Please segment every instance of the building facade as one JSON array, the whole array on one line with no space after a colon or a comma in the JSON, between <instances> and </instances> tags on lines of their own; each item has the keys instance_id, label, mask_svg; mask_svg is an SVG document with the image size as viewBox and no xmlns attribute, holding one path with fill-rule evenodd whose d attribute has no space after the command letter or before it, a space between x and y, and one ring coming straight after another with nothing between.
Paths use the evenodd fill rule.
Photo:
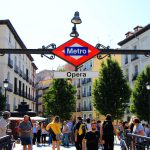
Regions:
<instances>
[{"instance_id":1,"label":"building facade","mask_svg":"<svg viewBox=\"0 0 150 150\"><path fill-rule=\"evenodd\" d=\"M27 54L6 54L0 56L0 82L1 92L4 96L5 94L5 89L3 83L3 82L6 78L8 81L8 86L6 90L6 106L5 110L7 110L14 111L17 107L20 102L25 101L33 111L36 111L36 100L35 98L36 94L36 90L34 86L35 76L37 68L35 64L33 62L34 60L31 55ZM23 42L20 38L15 29L9 20L0 20L0 48L4 48L21 49L26 49L26 47Z\"/></svg>"},{"instance_id":2,"label":"building facade","mask_svg":"<svg viewBox=\"0 0 150 150\"><path fill-rule=\"evenodd\" d=\"M45 110L44 103L42 97L46 91L51 85L53 77L53 70L43 70L36 74L36 79L35 84L36 82L36 86L35 86L37 90L36 92L37 106L37 111L39 116L44 116Z\"/></svg>"},{"instance_id":3,"label":"building facade","mask_svg":"<svg viewBox=\"0 0 150 150\"><path fill-rule=\"evenodd\" d=\"M148 65L150 65L150 57L144 55L140 55L135 54L131 55L122 55L121 63L122 65L123 70L129 83L131 88L135 87L134 86L134 83L138 74L142 72L144 68ZM141 49L150 49L150 43L149 45L150 39L150 24L149 24L144 27L140 26L136 26L133 30L133 32L128 32L124 35L126 35L126 38L118 43L118 45L120 45L122 49L134 49L132 50ZM127 108L125 115L125 120L129 120L131 114L129 113L129 109Z\"/></svg>"}]
</instances>

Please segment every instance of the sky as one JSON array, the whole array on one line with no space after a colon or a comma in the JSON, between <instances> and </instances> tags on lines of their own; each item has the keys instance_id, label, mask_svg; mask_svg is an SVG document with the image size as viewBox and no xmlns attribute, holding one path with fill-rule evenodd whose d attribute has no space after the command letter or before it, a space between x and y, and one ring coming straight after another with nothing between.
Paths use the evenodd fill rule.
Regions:
<instances>
[{"instance_id":1,"label":"sky","mask_svg":"<svg viewBox=\"0 0 150 150\"><path fill-rule=\"evenodd\" d=\"M71 39L70 34L72 30L73 24L70 22L77 10L80 14L81 21L83 22L77 26L77 30L79 34L79 38L94 46L98 43L100 43L111 48L118 48L120 47L116 44L121 41L125 38L125 34L129 31L133 31L133 28L138 25L145 26L150 23L150 0L0 0L0 20L9 19L27 48L32 49L41 48L43 45L46 46L52 43L55 43L57 47L61 45ZM39 55L32 55L34 59L34 63L38 66L38 72L45 69L56 70L58 66L65 64L66 62L56 57L53 61L46 58L43 58Z\"/></svg>"}]
</instances>

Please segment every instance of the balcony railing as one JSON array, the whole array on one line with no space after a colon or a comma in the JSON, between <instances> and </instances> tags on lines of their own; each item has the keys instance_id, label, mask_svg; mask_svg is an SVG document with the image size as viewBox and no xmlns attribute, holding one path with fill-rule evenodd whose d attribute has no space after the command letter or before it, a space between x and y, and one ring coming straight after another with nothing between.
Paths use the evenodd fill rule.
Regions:
<instances>
[{"instance_id":1,"label":"balcony railing","mask_svg":"<svg viewBox=\"0 0 150 150\"><path fill-rule=\"evenodd\" d=\"M82 84L86 84L86 80L85 77L82 81Z\"/></svg>"},{"instance_id":2,"label":"balcony railing","mask_svg":"<svg viewBox=\"0 0 150 150\"><path fill-rule=\"evenodd\" d=\"M81 111L81 108L77 108L76 111L79 112Z\"/></svg>"},{"instance_id":3,"label":"balcony railing","mask_svg":"<svg viewBox=\"0 0 150 150\"><path fill-rule=\"evenodd\" d=\"M9 111L10 111L10 104L6 104L6 110Z\"/></svg>"},{"instance_id":4,"label":"balcony railing","mask_svg":"<svg viewBox=\"0 0 150 150\"><path fill-rule=\"evenodd\" d=\"M81 87L81 84L79 82L77 85L77 88Z\"/></svg>"},{"instance_id":5,"label":"balcony railing","mask_svg":"<svg viewBox=\"0 0 150 150\"><path fill-rule=\"evenodd\" d=\"M128 59L126 57L125 62L125 64L128 64Z\"/></svg>"},{"instance_id":6,"label":"balcony railing","mask_svg":"<svg viewBox=\"0 0 150 150\"><path fill-rule=\"evenodd\" d=\"M82 93L82 97L86 97L86 93Z\"/></svg>"},{"instance_id":7,"label":"balcony railing","mask_svg":"<svg viewBox=\"0 0 150 150\"><path fill-rule=\"evenodd\" d=\"M11 68L13 68L13 60L10 58L8 58L8 66Z\"/></svg>"},{"instance_id":8,"label":"balcony railing","mask_svg":"<svg viewBox=\"0 0 150 150\"><path fill-rule=\"evenodd\" d=\"M82 111L92 111L92 107L84 107L83 106Z\"/></svg>"},{"instance_id":9,"label":"balcony railing","mask_svg":"<svg viewBox=\"0 0 150 150\"><path fill-rule=\"evenodd\" d=\"M23 75L23 71L20 69L18 69L18 73L21 78Z\"/></svg>"},{"instance_id":10,"label":"balcony railing","mask_svg":"<svg viewBox=\"0 0 150 150\"><path fill-rule=\"evenodd\" d=\"M87 78L87 83L91 82L92 81L91 78Z\"/></svg>"},{"instance_id":11,"label":"balcony railing","mask_svg":"<svg viewBox=\"0 0 150 150\"><path fill-rule=\"evenodd\" d=\"M89 92L87 92L87 96L91 96L91 91Z\"/></svg>"},{"instance_id":12,"label":"balcony railing","mask_svg":"<svg viewBox=\"0 0 150 150\"><path fill-rule=\"evenodd\" d=\"M138 75L138 73L134 73L136 74L132 74L132 81L136 80L136 79Z\"/></svg>"},{"instance_id":13,"label":"balcony railing","mask_svg":"<svg viewBox=\"0 0 150 150\"><path fill-rule=\"evenodd\" d=\"M13 91L13 84L11 83L9 83L7 89L10 93L11 92Z\"/></svg>"},{"instance_id":14,"label":"balcony railing","mask_svg":"<svg viewBox=\"0 0 150 150\"><path fill-rule=\"evenodd\" d=\"M138 55L134 54L135 55L131 55L131 61L133 61L139 58Z\"/></svg>"},{"instance_id":15,"label":"balcony railing","mask_svg":"<svg viewBox=\"0 0 150 150\"><path fill-rule=\"evenodd\" d=\"M19 69L17 65L14 65L14 70L18 75Z\"/></svg>"},{"instance_id":16,"label":"balcony railing","mask_svg":"<svg viewBox=\"0 0 150 150\"><path fill-rule=\"evenodd\" d=\"M79 93L77 96L77 99L81 99L81 97Z\"/></svg>"}]
</instances>

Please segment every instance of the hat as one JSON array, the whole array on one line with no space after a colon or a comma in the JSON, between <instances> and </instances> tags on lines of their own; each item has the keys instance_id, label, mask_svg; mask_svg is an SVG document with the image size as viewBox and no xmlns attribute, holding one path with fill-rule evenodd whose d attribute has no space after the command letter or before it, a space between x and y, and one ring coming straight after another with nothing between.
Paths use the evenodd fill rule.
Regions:
<instances>
[{"instance_id":1,"label":"hat","mask_svg":"<svg viewBox=\"0 0 150 150\"><path fill-rule=\"evenodd\" d=\"M9 115L10 117L10 112L9 111L5 111L4 110L3 115Z\"/></svg>"}]
</instances>

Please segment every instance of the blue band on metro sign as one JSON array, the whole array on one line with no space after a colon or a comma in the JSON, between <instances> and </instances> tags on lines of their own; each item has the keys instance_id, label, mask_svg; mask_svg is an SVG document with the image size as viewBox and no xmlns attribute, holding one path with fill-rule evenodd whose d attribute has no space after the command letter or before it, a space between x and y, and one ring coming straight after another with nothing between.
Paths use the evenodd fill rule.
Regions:
<instances>
[{"instance_id":1,"label":"blue band on metro sign","mask_svg":"<svg viewBox=\"0 0 150 150\"><path fill-rule=\"evenodd\" d=\"M65 47L65 55L68 56L87 56L88 54L88 47Z\"/></svg>"}]
</instances>

